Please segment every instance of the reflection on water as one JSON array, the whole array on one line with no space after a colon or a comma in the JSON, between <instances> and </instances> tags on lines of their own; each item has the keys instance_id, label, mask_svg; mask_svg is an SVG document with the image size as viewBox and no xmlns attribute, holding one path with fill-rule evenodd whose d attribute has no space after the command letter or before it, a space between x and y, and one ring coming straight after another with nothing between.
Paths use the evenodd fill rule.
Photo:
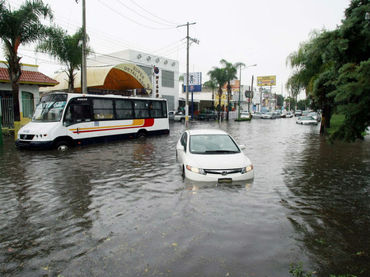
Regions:
<instances>
[{"instance_id":1,"label":"reflection on water","mask_svg":"<svg viewBox=\"0 0 370 277\"><path fill-rule=\"evenodd\" d=\"M369 199L370 175L370 139L358 143L329 145L318 136L318 127L296 125L293 118L276 120L255 120L251 122L234 122L218 124L214 122L192 124L192 128L221 128L232 134L237 141L247 147L245 152L254 164L255 177L253 181L227 184L191 182L183 179L175 158L175 145L184 129L181 124L171 124L171 135L143 138L77 148L61 153L54 151L19 151L14 148L12 139L6 138L0 150L0 275L25 276L143 276L288 276L289 264L302 261L307 269L316 271L318 277L333 274L353 274L359 276L369 276L370 241L367 234L370 229L370 203Z\"/></svg>"},{"instance_id":2,"label":"reflection on water","mask_svg":"<svg viewBox=\"0 0 370 277\"><path fill-rule=\"evenodd\" d=\"M288 217L297 232L296 238L303 243L318 271L324 276L331 274L342 274L349 273L359 276L370 276L370 239L366 230L370 230L370 205L369 198L370 180L369 141L353 144L345 144L337 143L334 147L316 138L316 143L310 144L299 155L300 163L288 163L285 167L285 179L289 192L283 198L283 204L290 209L291 213Z\"/></svg>"}]
</instances>

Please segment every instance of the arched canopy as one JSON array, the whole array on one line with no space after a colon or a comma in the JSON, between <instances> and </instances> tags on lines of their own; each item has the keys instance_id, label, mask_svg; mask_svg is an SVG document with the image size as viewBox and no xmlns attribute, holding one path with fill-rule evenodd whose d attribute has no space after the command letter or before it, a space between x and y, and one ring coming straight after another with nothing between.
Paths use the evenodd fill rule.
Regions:
<instances>
[{"instance_id":1,"label":"arched canopy","mask_svg":"<svg viewBox=\"0 0 370 277\"><path fill-rule=\"evenodd\" d=\"M87 68L87 87L90 88L113 90L146 89L152 89L151 81L148 76L141 68L136 65L132 64L120 64L113 66L95 67ZM54 87L53 86L53 90L64 90L68 89L68 79L65 71L56 76L55 78L60 84ZM74 83L74 87L76 92L81 92L81 72L79 71L76 75Z\"/></svg>"}]
</instances>

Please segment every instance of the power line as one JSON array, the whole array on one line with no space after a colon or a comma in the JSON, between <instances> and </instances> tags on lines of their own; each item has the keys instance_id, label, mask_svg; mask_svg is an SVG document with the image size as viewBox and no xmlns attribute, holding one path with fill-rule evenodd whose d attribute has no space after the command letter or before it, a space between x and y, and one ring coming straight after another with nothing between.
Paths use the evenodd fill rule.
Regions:
<instances>
[{"instance_id":1,"label":"power line","mask_svg":"<svg viewBox=\"0 0 370 277\"><path fill-rule=\"evenodd\" d=\"M175 29L175 27L159 28L152 27L141 23L124 15L111 7L100 0L97 1L107 8L125 19L130 21L138 25L149 29L156 30L164 30Z\"/></svg>"},{"instance_id":2,"label":"power line","mask_svg":"<svg viewBox=\"0 0 370 277\"><path fill-rule=\"evenodd\" d=\"M168 23L172 25L176 25L176 26L180 24L176 23L175 23L162 18L158 16L157 16L141 6L142 5L137 4L135 1L131 0L130 0L133 4L140 8L144 11L151 15L152 16L156 17L156 18Z\"/></svg>"},{"instance_id":3,"label":"power line","mask_svg":"<svg viewBox=\"0 0 370 277\"><path fill-rule=\"evenodd\" d=\"M177 24L172 24L164 23L154 20L153 19L142 14L141 14L135 10L133 9L129 6L125 4L120 0L116 0L118 3L125 7L129 10L143 18L148 19L146 20L151 21L157 24L169 27L175 27L176 25Z\"/></svg>"},{"instance_id":4,"label":"power line","mask_svg":"<svg viewBox=\"0 0 370 277\"><path fill-rule=\"evenodd\" d=\"M156 50L152 51L154 53L164 53L171 52L174 50L172 49L177 49L177 48L185 43L185 42L182 41L185 39L182 39L182 40L174 42ZM161 54L164 55L166 54Z\"/></svg>"}]
</instances>

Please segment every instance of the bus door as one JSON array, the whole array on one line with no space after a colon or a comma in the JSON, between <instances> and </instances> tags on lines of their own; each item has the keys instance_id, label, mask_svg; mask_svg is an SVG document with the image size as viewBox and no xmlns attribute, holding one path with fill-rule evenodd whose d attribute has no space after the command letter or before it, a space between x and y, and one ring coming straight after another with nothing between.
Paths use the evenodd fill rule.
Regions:
<instances>
[{"instance_id":1,"label":"bus door","mask_svg":"<svg viewBox=\"0 0 370 277\"><path fill-rule=\"evenodd\" d=\"M64 119L63 125L67 127L67 135L71 136L74 139L82 139L94 136L89 132L94 126L92 119L92 110L91 99L84 97L79 98L75 98L70 101L67 107L66 113Z\"/></svg>"}]
</instances>

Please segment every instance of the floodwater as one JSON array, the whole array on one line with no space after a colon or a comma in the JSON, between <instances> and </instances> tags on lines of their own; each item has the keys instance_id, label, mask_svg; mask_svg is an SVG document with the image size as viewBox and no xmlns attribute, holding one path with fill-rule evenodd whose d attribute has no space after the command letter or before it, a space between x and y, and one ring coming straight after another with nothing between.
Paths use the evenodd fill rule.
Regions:
<instances>
[{"instance_id":1,"label":"floodwater","mask_svg":"<svg viewBox=\"0 0 370 277\"><path fill-rule=\"evenodd\" d=\"M0 275L5 276L252 276L292 276L289 272L290 267L314 272L314 276L322 276L352 274L356 276L370 276L370 136L361 142L350 144L338 143L330 146L319 134L319 126L298 126L293 119L255 120L251 122L195 122L190 128L221 128L231 133L238 142L247 146L245 152L254 164L255 176L253 181L238 184L192 183L182 179L180 169L176 163L175 145L185 127L179 123L171 123L169 135L127 140L75 148L67 152L47 151L18 151L11 138L5 138L4 145L0 147Z\"/></svg>"}]
</instances>

